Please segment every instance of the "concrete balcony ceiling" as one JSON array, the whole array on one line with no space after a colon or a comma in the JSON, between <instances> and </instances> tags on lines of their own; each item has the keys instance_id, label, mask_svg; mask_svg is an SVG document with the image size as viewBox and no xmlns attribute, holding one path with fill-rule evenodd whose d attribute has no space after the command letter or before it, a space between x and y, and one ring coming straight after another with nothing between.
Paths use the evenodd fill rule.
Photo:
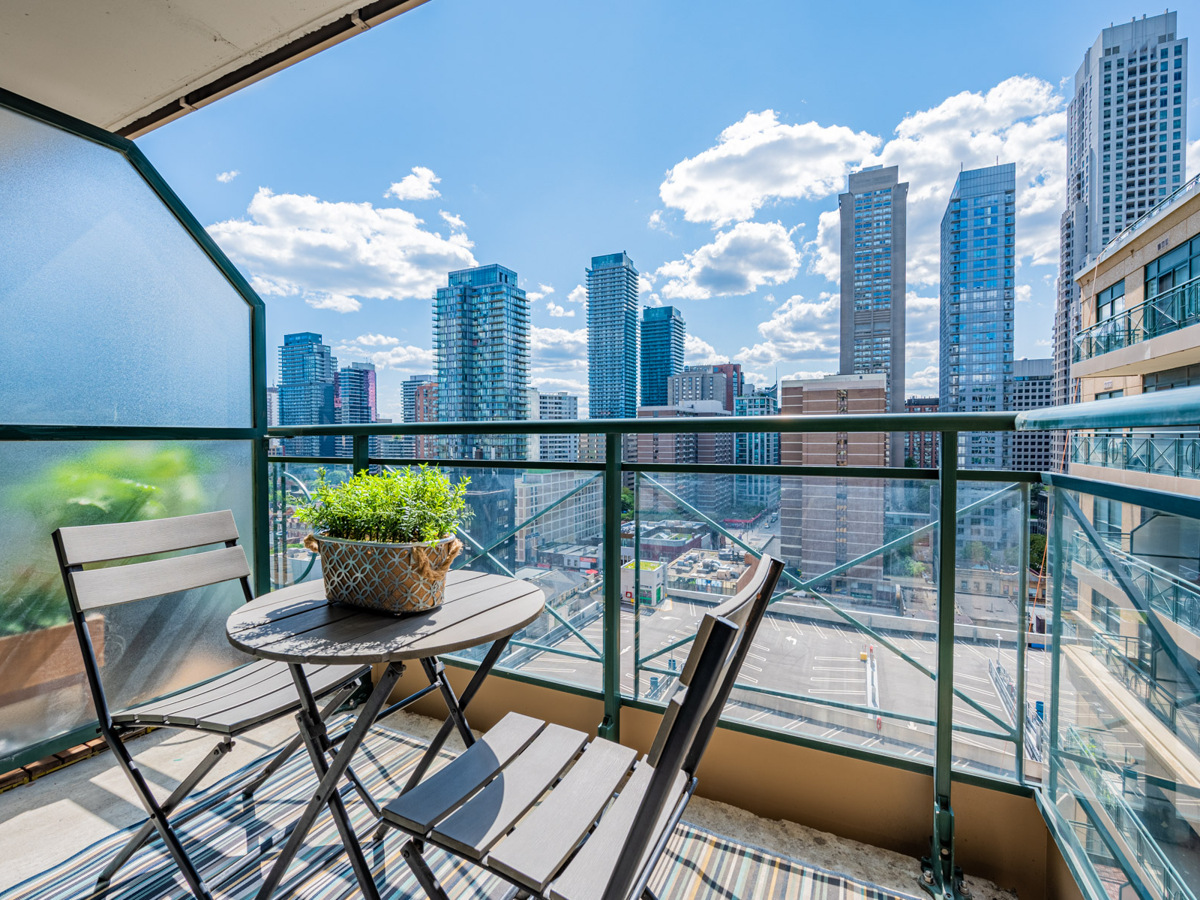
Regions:
<instances>
[{"instance_id":1,"label":"concrete balcony ceiling","mask_svg":"<svg viewBox=\"0 0 1200 900\"><path fill-rule=\"evenodd\" d=\"M378 0L374 2L327 0L176 0L170 3L148 3L143 0L114 0L92 3L75 0L0 0L0 87L125 136L136 137L425 2L421 0Z\"/></svg>"}]
</instances>

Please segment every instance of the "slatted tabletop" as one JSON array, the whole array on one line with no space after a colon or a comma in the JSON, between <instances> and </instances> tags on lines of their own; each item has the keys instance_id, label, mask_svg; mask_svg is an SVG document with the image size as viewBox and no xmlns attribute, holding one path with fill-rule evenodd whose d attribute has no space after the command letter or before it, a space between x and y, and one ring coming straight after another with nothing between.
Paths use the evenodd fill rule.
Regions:
<instances>
[{"instance_id":1,"label":"slatted tabletop","mask_svg":"<svg viewBox=\"0 0 1200 900\"><path fill-rule=\"evenodd\" d=\"M544 592L529 583L513 578L462 570L448 573L444 604L432 612L399 618L350 606L328 603L322 581L303 583L275 591L236 610L227 621L227 636L232 645L255 657L293 663L331 664L372 663L428 658L479 645L512 634L534 621L544 608Z\"/></svg>"}]
</instances>

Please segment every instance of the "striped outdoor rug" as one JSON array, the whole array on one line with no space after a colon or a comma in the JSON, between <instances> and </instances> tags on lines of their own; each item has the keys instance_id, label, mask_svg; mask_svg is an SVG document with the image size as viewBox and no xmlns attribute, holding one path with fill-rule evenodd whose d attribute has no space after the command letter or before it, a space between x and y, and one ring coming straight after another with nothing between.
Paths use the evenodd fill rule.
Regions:
<instances>
[{"instance_id":1,"label":"striped outdoor rug","mask_svg":"<svg viewBox=\"0 0 1200 900\"><path fill-rule=\"evenodd\" d=\"M316 784L307 756L299 752L248 803L235 788L256 763L195 794L185 808L195 813L180 827L186 847L219 900L252 899L281 842L279 831L296 817ZM909 898L737 843L691 825L680 824L650 884L662 900L725 898L732 900L888 900ZM309 900L342 900L361 896L331 819L325 814L312 830L276 896ZM79 900L94 896L94 878L125 842L129 830L104 838L72 858L0 895L0 900ZM356 759L355 770L376 798L394 797L423 749L421 742L385 726L375 727ZM106 897L112 900L176 900L190 896L157 838L120 871ZM347 804L357 832L367 837L364 847L384 899L425 898L401 857L402 835L390 831L382 842L369 842L370 814L357 795L347 793ZM503 884L474 867L434 850L426 856L451 897L472 900L502 895Z\"/></svg>"}]
</instances>

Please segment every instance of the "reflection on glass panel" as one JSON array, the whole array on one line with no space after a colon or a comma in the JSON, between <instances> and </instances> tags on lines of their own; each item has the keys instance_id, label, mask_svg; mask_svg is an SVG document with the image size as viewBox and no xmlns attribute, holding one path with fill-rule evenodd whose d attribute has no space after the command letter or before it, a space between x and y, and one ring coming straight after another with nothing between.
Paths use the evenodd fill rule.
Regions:
<instances>
[{"instance_id":1,"label":"reflection on glass panel","mask_svg":"<svg viewBox=\"0 0 1200 900\"><path fill-rule=\"evenodd\" d=\"M131 443L39 443L0 444L0 545L5 548L6 565L0 573L0 757L8 757L42 741L82 726L93 719L80 653L69 615L50 535L59 526L140 520L232 508L248 555L252 562L251 453L249 442ZM224 620L245 598L234 584L108 608L91 617L89 625L114 707L139 701L212 676L242 661L225 639Z\"/></svg>"},{"instance_id":2,"label":"reflection on glass panel","mask_svg":"<svg viewBox=\"0 0 1200 900\"><path fill-rule=\"evenodd\" d=\"M116 151L0 107L0 299L6 315L0 334L0 403L6 423L244 427L251 425L250 308L126 159ZM53 373L53 389L48 386L47 373Z\"/></svg>"},{"instance_id":3,"label":"reflection on glass panel","mask_svg":"<svg viewBox=\"0 0 1200 900\"><path fill-rule=\"evenodd\" d=\"M1057 683L1050 685L1057 716L1047 784L1057 813L1069 824L1078 843L1074 849L1100 883L1118 887L1138 882L1147 895L1158 898L1186 897L1200 880L1200 637L1196 613L1200 601L1196 562L1200 559L1200 521L1151 508L1058 489L1052 497L1064 516L1060 532L1051 531L1051 555L1062 589Z\"/></svg>"},{"instance_id":4,"label":"reflection on glass panel","mask_svg":"<svg viewBox=\"0 0 1200 900\"><path fill-rule=\"evenodd\" d=\"M539 619L515 635L498 665L528 675L600 689L601 670L603 583L600 570L603 523L603 480L594 472L445 467L452 480L470 478L467 495L471 516L458 533L465 547L453 566L523 579L537 585L546 594L546 610ZM321 578L320 561L301 544L310 529L292 516L297 502L304 502L318 475L319 466L277 462L271 464L272 504L272 570L277 579L310 580ZM327 476L331 481L349 476L350 466L326 466ZM487 648L482 646L453 654L464 659L481 660Z\"/></svg>"}]
</instances>

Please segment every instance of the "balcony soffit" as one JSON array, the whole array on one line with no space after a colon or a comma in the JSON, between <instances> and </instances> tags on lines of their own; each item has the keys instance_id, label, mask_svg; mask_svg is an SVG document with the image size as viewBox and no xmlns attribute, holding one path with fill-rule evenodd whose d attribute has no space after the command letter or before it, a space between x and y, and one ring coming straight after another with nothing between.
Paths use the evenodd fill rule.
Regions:
<instances>
[{"instance_id":1,"label":"balcony soffit","mask_svg":"<svg viewBox=\"0 0 1200 900\"><path fill-rule=\"evenodd\" d=\"M378 0L370 3L329 0L173 0L164 3L141 0L0 0L0 87L127 137L136 137L425 2L421 0Z\"/></svg>"}]
</instances>

